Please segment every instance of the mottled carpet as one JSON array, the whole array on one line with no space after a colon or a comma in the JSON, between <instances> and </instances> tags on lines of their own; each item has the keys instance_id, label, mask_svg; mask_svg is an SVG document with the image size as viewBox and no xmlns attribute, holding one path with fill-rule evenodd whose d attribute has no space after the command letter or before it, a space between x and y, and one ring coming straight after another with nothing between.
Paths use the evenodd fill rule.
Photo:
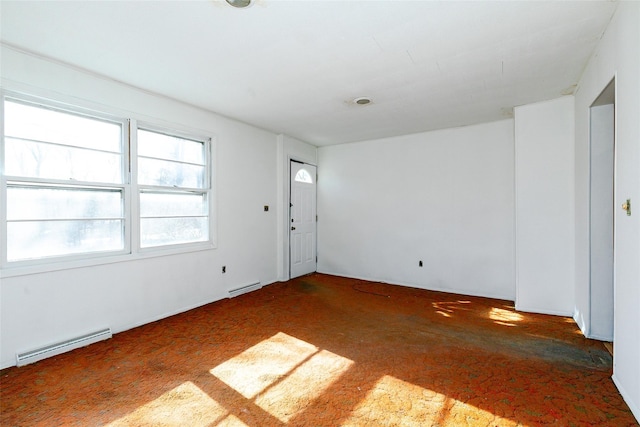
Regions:
<instances>
[{"instance_id":1,"label":"mottled carpet","mask_svg":"<svg viewBox=\"0 0 640 427\"><path fill-rule=\"evenodd\" d=\"M0 371L1 426L286 426L539 426L638 425L611 380L612 358L601 342L585 339L570 318L515 312L512 302L429 291L318 274L313 274L231 299L220 301L116 335L111 339L21 368L11 368Z\"/></svg>"}]
</instances>

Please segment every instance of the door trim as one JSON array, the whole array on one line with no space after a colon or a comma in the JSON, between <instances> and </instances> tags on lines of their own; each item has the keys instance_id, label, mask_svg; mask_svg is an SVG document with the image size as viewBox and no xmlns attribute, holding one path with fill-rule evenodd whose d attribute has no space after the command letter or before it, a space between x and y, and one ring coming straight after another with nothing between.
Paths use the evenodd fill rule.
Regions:
<instances>
[{"instance_id":1,"label":"door trim","mask_svg":"<svg viewBox=\"0 0 640 427\"><path fill-rule=\"evenodd\" d=\"M589 129L588 134L588 180L589 184L588 197L588 254L589 258L588 267L588 318L583 333L588 338L604 341L612 341L615 334L615 294L616 280L615 276L616 256L615 246L617 206L619 205L616 199L617 191L617 141L616 76L614 76L589 107L588 122ZM594 108L602 107L612 106L612 115L610 123L612 135L611 146L606 148L612 156L613 162L610 166L612 170L612 176L606 176L612 180L608 183L610 192L609 196L611 212L610 222L606 228L607 233L610 233L611 243L611 252L606 255L611 255L610 275L611 279L610 298L610 304L603 310L610 309L609 324L611 329L603 332L601 322L594 326L595 320L595 305L594 296L599 289L595 289L593 256L594 252L598 253L602 246L594 246L594 232L602 232L604 228L594 228L593 208L594 189L597 184L594 180L594 144L593 125L599 123L594 118ZM603 305L598 305L598 314L602 315ZM599 303L601 298L597 298Z\"/></svg>"},{"instance_id":2,"label":"door trim","mask_svg":"<svg viewBox=\"0 0 640 427\"><path fill-rule=\"evenodd\" d=\"M292 179L291 175L292 167L292 163L296 163L302 165L307 165L316 169L316 176L313 177L316 190L316 220L315 237L316 271L317 269L317 191L317 165L288 156L288 160L289 160L287 168L289 187L286 197L286 204L287 208L286 215L287 226L285 230L286 240L286 268L285 272L287 280L291 279L291 206L292 208L291 201Z\"/></svg>"}]
</instances>

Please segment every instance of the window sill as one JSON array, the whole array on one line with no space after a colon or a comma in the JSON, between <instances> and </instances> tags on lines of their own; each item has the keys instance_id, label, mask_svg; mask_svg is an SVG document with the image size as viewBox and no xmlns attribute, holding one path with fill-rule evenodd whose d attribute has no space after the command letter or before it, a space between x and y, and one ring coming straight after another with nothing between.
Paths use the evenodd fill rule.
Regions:
<instances>
[{"instance_id":1,"label":"window sill","mask_svg":"<svg viewBox=\"0 0 640 427\"><path fill-rule=\"evenodd\" d=\"M178 245L171 247L148 249L135 253L107 255L81 259L58 261L53 261L49 263L9 266L0 269L0 279L53 272L91 267L101 265L129 262L133 262L150 258L170 256L216 249L216 245L210 242L185 245Z\"/></svg>"}]
</instances>

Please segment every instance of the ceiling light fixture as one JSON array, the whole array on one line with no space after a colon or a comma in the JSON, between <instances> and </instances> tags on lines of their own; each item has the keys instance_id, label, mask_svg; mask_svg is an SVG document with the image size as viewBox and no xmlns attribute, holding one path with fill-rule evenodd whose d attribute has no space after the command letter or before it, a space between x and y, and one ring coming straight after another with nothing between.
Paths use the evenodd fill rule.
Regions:
<instances>
[{"instance_id":1,"label":"ceiling light fixture","mask_svg":"<svg viewBox=\"0 0 640 427\"><path fill-rule=\"evenodd\" d=\"M227 3L232 6L236 8L245 8L251 5L252 1L253 0L226 0Z\"/></svg>"},{"instance_id":2,"label":"ceiling light fixture","mask_svg":"<svg viewBox=\"0 0 640 427\"><path fill-rule=\"evenodd\" d=\"M366 97L358 97L360 98L355 98L353 101L354 104L361 105L367 105L373 102L372 101L370 98Z\"/></svg>"}]
</instances>

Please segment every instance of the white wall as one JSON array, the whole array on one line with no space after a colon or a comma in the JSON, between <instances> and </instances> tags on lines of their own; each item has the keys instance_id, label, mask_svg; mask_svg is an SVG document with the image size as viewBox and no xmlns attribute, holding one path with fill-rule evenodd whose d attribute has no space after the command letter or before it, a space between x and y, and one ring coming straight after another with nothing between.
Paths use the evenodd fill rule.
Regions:
<instances>
[{"instance_id":1,"label":"white wall","mask_svg":"<svg viewBox=\"0 0 640 427\"><path fill-rule=\"evenodd\" d=\"M572 315L574 305L574 200L573 196L574 112L574 100L572 95L553 100L515 108L515 168L516 204L516 306L518 310L561 315Z\"/></svg>"},{"instance_id":2,"label":"white wall","mask_svg":"<svg viewBox=\"0 0 640 427\"><path fill-rule=\"evenodd\" d=\"M614 381L636 418L640 419L640 222L640 150L640 3L622 1L580 80L575 96L576 134L575 158L576 162L575 180L576 208L576 303L588 301L589 259L589 107L611 80L616 78L616 162L615 215L614 354ZM619 207L627 198L631 198L633 211L630 217ZM575 310L579 316L582 305L578 305Z\"/></svg>"},{"instance_id":3,"label":"white wall","mask_svg":"<svg viewBox=\"0 0 640 427\"><path fill-rule=\"evenodd\" d=\"M319 148L318 211L318 270L325 273L368 279L429 289L514 300L514 243L513 120L364 142ZM419 260L423 261L425 267L418 267Z\"/></svg>"},{"instance_id":4,"label":"white wall","mask_svg":"<svg viewBox=\"0 0 640 427\"><path fill-rule=\"evenodd\" d=\"M257 281L267 284L277 279L276 249L277 208L264 213L263 205L277 206L277 135L220 116L49 61L3 47L1 69L3 87L54 98L91 108L113 112L167 126L192 128L215 138L217 164L213 166L217 182L217 249L163 257L136 260L22 276L8 277L5 270L0 289L0 367L15 365L15 354L73 337L108 325L116 332L225 297L228 290ZM221 265L227 265L227 274L221 274Z\"/></svg>"}]
</instances>

